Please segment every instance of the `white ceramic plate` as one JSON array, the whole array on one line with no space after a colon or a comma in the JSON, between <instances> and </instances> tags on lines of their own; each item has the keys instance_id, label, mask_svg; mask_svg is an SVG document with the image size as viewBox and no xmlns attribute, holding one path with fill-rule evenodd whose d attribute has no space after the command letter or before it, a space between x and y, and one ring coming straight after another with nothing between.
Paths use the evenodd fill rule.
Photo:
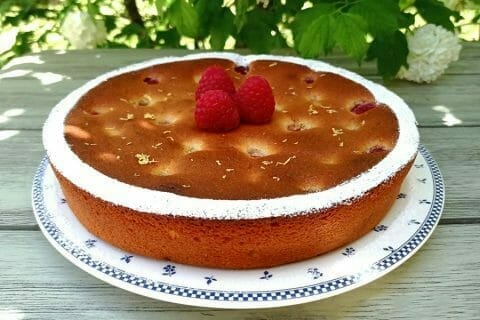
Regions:
<instances>
[{"instance_id":1,"label":"white ceramic plate","mask_svg":"<svg viewBox=\"0 0 480 320\"><path fill-rule=\"evenodd\" d=\"M116 248L95 237L80 224L67 205L46 157L41 163L34 179L32 197L34 212L42 231L51 244L64 256L81 269L110 284L138 294L161 300L189 305L224 308L259 308L284 306L318 300L345 292L366 284L390 272L411 257L425 242L433 231L440 218L444 201L444 186L442 177L434 160L424 147L420 147L420 152L402 187L395 204L383 221L368 234L348 246L312 259L272 268L241 271L194 267L161 260L156 260L134 255Z\"/></svg>"}]
</instances>

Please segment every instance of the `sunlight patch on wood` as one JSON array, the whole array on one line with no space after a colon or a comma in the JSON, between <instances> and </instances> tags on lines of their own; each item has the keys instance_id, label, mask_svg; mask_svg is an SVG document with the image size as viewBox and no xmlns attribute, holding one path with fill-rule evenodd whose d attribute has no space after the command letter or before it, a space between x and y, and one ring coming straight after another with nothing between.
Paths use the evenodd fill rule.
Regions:
<instances>
[{"instance_id":1,"label":"sunlight patch on wood","mask_svg":"<svg viewBox=\"0 0 480 320\"><path fill-rule=\"evenodd\" d=\"M0 141L6 140L18 134L19 134L20 131L18 130L0 130ZM0 319L4 319L2 318L0 318Z\"/></svg>"},{"instance_id":2,"label":"sunlight patch on wood","mask_svg":"<svg viewBox=\"0 0 480 320\"><path fill-rule=\"evenodd\" d=\"M72 79L69 77L61 74L49 72L36 72L32 74L32 76L40 81L42 85L50 85L61 81L67 79Z\"/></svg>"},{"instance_id":3,"label":"sunlight patch on wood","mask_svg":"<svg viewBox=\"0 0 480 320\"><path fill-rule=\"evenodd\" d=\"M440 105L436 106L431 107L433 110L444 114L442 118L443 124L446 126L453 126L458 125L463 123L463 121L455 116L450 110L450 109L444 106Z\"/></svg>"}]
</instances>

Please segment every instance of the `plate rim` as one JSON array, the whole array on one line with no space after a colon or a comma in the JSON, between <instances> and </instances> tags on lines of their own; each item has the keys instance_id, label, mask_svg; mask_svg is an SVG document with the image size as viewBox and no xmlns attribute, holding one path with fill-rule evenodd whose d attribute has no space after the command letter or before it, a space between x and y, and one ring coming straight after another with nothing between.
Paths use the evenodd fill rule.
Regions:
<instances>
[{"instance_id":1,"label":"plate rim","mask_svg":"<svg viewBox=\"0 0 480 320\"><path fill-rule=\"evenodd\" d=\"M432 178L433 196L428 213L416 231L396 249L372 264L366 269L359 272L299 287L260 291L235 291L195 288L171 284L167 282L155 281L128 272L102 261L97 261L87 252L66 237L58 226L48 218L48 212L44 204L43 185L43 180L49 164L47 155L42 159L33 179L32 194L32 205L34 214L41 231L53 247L68 260L82 270L99 279L112 285L137 294L155 299L169 302L202 307L241 309L266 308L299 304L323 299L343 293L368 284L394 270L417 252L429 238L437 226L444 207L445 199L445 187L443 177L435 160L424 146L420 145L418 151L427 164Z\"/></svg>"}]
</instances>

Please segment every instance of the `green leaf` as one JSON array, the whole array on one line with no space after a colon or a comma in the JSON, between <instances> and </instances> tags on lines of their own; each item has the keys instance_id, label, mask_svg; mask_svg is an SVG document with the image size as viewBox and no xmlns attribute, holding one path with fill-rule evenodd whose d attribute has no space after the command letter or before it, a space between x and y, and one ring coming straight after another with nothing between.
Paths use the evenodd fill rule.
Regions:
<instances>
[{"instance_id":1,"label":"green leaf","mask_svg":"<svg viewBox=\"0 0 480 320\"><path fill-rule=\"evenodd\" d=\"M9 11L11 7L14 3L14 1L10 0L5 0L1 2L0 3L0 12L2 15L3 17L3 14Z\"/></svg>"},{"instance_id":2,"label":"green leaf","mask_svg":"<svg viewBox=\"0 0 480 320\"><path fill-rule=\"evenodd\" d=\"M197 13L193 7L188 3L184 0L177 0L172 4L168 13L172 24L176 27L180 34L188 37L195 38L197 37L199 30L199 18Z\"/></svg>"},{"instance_id":3,"label":"green leaf","mask_svg":"<svg viewBox=\"0 0 480 320\"><path fill-rule=\"evenodd\" d=\"M289 1L285 1L285 3L284 8L285 6L285 11L289 13L295 13L299 11L303 7L304 3L304 1L288 0ZM279 5L280 5L281 2L277 2L274 4Z\"/></svg>"},{"instance_id":4,"label":"green leaf","mask_svg":"<svg viewBox=\"0 0 480 320\"><path fill-rule=\"evenodd\" d=\"M156 34L155 42L162 47L168 47L179 48L180 46L179 41L180 43L180 38L181 38L176 29L168 29L170 30L162 31L158 31Z\"/></svg>"},{"instance_id":5,"label":"green leaf","mask_svg":"<svg viewBox=\"0 0 480 320\"><path fill-rule=\"evenodd\" d=\"M335 20L332 14L335 10L335 6L328 4L320 4L302 11L295 16L295 20L292 26L292 30L294 38L295 48L303 57L312 58L318 57L321 53L326 54L332 50L335 44L335 40L333 36L333 30L335 30Z\"/></svg>"},{"instance_id":6,"label":"green leaf","mask_svg":"<svg viewBox=\"0 0 480 320\"><path fill-rule=\"evenodd\" d=\"M222 9L223 0L200 0L195 3L194 7L196 11L199 18L199 25L198 38L203 38L207 37L209 33L212 26L215 26L214 20L218 20L218 16L222 15ZM233 20L233 14L232 16L232 22Z\"/></svg>"},{"instance_id":7,"label":"green leaf","mask_svg":"<svg viewBox=\"0 0 480 320\"><path fill-rule=\"evenodd\" d=\"M101 13L100 12L98 5L95 5L91 3L88 3L87 8L87 10L89 14L92 18L94 18Z\"/></svg>"},{"instance_id":8,"label":"green leaf","mask_svg":"<svg viewBox=\"0 0 480 320\"><path fill-rule=\"evenodd\" d=\"M223 50L227 39L229 35L233 33L234 29L233 19L234 17L230 10L226 8L222 8L221 14L214 17L212 25L210 43L212 49L217 50Z\"/></svg>"},{"instance_id":9,"label":"green leaf","mask_svg":"<svg viewBox=\"0 0 480 320\"><path fill-rule=\"evenodd\" d=\"M137 35L145 30L144 29L144 28L138 24L136 23L132 23L127 25L123 28L118 36L126 36L128 37L133 35Z\"/></svg>"},{"instance_id":10,"label":"green leaf","mask_svg":"<svg viewBox=\"0 0 480 320\"><path fill-rule=\"evenodd\" d=\"M249 0L239 0L235 1L235 12L234 24L236 27L238 33L242 29L247 20L247 16L246 16L249 5Z\"/></svg>"},{"instance_id":11,"label":"green leaf","mask_svg":"<svg viewBox=\"0 0 480 320\"><path fill-rule=\"evenodd\" d=\"M393 34L398 28L398 17L401 13L397 1L387 0L361 0L353 5L349 11L349 13L356 14L364 18L368 25L368 30L374 37L379 36L384 36Z\"/></svg>"},{"instance_id":12,"label":"green leaf","mask_svg":"<svg viewBox=\"0 0 480 320\"><path fill-rule=\"evenodd\" d=\"M116 16L112 15L104 15L104 21L107 32L109 32L115 29L116 27Z\"/></svg>"},{"instance_id":13,"label":"green leaf","mask_svg":"<svg viewBox=\"0 0 480 320\"><path fill-rule=\"evenodd\" d=\"M13 46L11 50L16 56L20 56L25 54L29 52L31 52L31 46L33 42L34 34L33 30L28 32L20 32L17 34L16 41L15 45Z\"/></svg>"},{"instance_id":14,"label":"green leaf","mask_svg":"<svg viewBox=\"0 0 480 320\"><path fill-rule=\"evenodd\" d=\"M335 39L344 52L350 56L356 59L359 64L366 53L368 46L366 39L367 24L361 16L353 14L347 13L345 14L340 14L336 20L336 27L334 34Z\"/></svg>"},{"instance_id":15,"label":"green leaf","mask_svg":"<svg viewBox=\"0 0 480 320\"><path fill-rule=\"evenodd\" d=\"M375 39L370 46L367 53L367 60L377 59L377 68L379 73L386 79L393 78L398 72L401 66L407 66L408 44L405 36L401 31L396 31L393 36L381 37Z\"/></svg>"},{"instance_id":16,"label":"green leaf","mask_svg":"<svg viewBox=\"0 0 480 320\"><path fill-rule=\"evenodd\" d=\"M400 10L403 11L413 5L414 5L415 1L416 0L400 0L399 3Z\"/></svg>"},{"instance_id":17,"label":"green leaf","mask_svg":"<svg viewBox=\"0 0 480 320\"><path fill-rule=\"evenodd\" d=\"M170 8L173 4L174 2L178 2L180 0L155 0L155 5L157 12L158 15L160 19L163 19L165 14Z\"/></svg>"},{"instance_id":18,"label":"green leaf","mask_svg":"<svg viewBox=\"0 0 480 320\"><path fill-rule=\"evenodd\" d=\"M402 12L398 17L398 22L399 28L407 28L415 23L415 16L414 14L406 13Z\"/></svg>"},{"instance_id":19,"label":"green leaf","mask_svg":"<svg viewBox=\"0 0 480 320\"><path fill-rule=\"evenodd\" d=\"M478 14L470 20L472 21L470 22L475 23L480 23L480 14Z\"/></svg>"},{"instance_id":20,"label":"green leaf","mask_svg":"<svg viewBox=\"0 0 480 320\"><path fill-rule=\"evenodd\" d=\"M450 31L454 31L454 26L450 18L452 16L458 19L460 17L458 13L449 9L443 5L443 3L437 0L417 0L415 4L419 13L428 23L432 23L443 27Z\"/></svg>"},{"instance_id":21,"label":"green leaf","mask_svg":"<svg viewBox=\"0 0 480 320\"><path fill-rule=\"evenodd\" d=\"M277 39L271 35L272 30L276 29L276 26L272 18L269 14L269 12L262 9L255 9L247 14L247 20L241 32L240 36L252 51L258 53L264 53L269 52L277 45Z\"/></svg>"}]
</instances>

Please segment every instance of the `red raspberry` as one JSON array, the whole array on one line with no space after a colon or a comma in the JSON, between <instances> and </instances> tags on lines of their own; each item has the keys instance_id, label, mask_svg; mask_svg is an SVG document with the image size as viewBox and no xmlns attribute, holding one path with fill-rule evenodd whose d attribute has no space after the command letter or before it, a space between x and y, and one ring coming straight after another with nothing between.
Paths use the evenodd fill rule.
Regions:
<instances>
[{"instance_id":1,"label":"red raspberry","mask_svg":"<svg viewBox=\"0 0 480 320\"><path fill-rule=\"evenodd\" d=\"M361 114L370 110L376 107L376 103L374 102L359 102L361 103L357 103L350 111L356 114Z\"/></svg>"},{"instance_id":2,"label":"red raspberry","mask_svg":"<svg viewBox=\"0 0 480 320\"><path fill-rule=\"evenodd\" d=\"M201 78L198 84L195 94L197 99L199 99L201 95L207 91L212 90L222 90L232 95L235 93L235 88L232 80L229 76L224 69L218 66L213 66L207 68L203 73Z\"/></svg>"},{"instance_id":3,"label":"red raspberry","mask_svg":"<svg viewBox=\"0 0 480 320\"><path fill-rule=\"evenodd\" d=\"M260 76L253 76L246 79L244 83L239 88L235 96L241 119L245 122L255 124L260 124L267 123L270 121L275 109L275 101L271 87L267 80Z\"/></svg>"},{"instance_id":4,"label":"red raspberry","mask_svg":"<svg viewBox=\"0 0 480 320\"><path fill-rule=\"evenodd\" d=\"M234 101L230 95L226 92L221 90L210 90L203 93L196 101L195 120L198 128L210 131L228 131L238 127L240 120L238 110Z\"/></svg>"}]
</instances>

